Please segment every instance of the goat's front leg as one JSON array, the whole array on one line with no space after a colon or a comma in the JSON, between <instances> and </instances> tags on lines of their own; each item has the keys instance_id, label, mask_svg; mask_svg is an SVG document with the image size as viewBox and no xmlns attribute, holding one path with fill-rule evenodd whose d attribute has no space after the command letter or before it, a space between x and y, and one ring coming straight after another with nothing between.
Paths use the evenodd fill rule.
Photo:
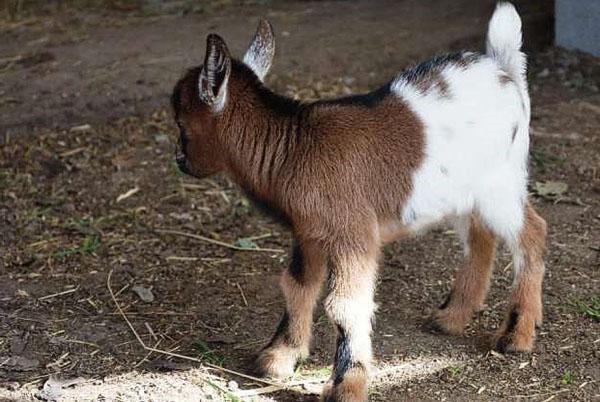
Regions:
<instances>
[{"instance_id":1,"label":"goat's front leg","mask_svg":"<svg viewBox=\"0 0 600 402\"><path fill-rule=\"evenodd\" d=\"M294 246L291 263L281 276L281 285L286 301L286 310L271 341L261 352L257 360L258 371L263 375L281 378L291 376L298 360L308 357L311 335L313 311L324 280L326 269L326 260L321 249L316 245L309 242L301 242Z\"/></svg>"},{"instance_id":2,"label":"goat's front leg","mask_svg":"<svg viewBox=\"0 0 600 402\"><path fill-rule=\"evenodd\" d=\"M333 372L330 380L324 389L322 399L328 402L332 401L355 402L367 400L368 379L372 357L371 342L371 320L375 309L374 296L377 263L376 258L376 251L359 254L348 254L338 258L332 257L332 263L328 285L328 295L325 300L325 310L338 331L338 335Z\"/></svg>"}]
</instances>

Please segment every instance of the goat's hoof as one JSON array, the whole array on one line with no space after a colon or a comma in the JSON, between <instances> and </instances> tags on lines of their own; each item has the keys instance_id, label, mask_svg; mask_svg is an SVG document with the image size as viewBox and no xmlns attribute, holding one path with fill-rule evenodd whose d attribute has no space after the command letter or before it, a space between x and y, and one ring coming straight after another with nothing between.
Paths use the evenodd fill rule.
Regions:
<instances>
[{"instance_id":1,"label":"goat's hoof","mask_svg":"<svg viewBox=\"0 0 600 402\"><path fill-rule=\"evenodd\" d=\"M284 345L280 345L267 348L260 352L256 362L256 370L258 374L266 377L285 378L292 376L297 362L303 355L296 349Z\"/></svg>"},{"instance_id":2,"label":"goat's hoof","mask_svg":"<svg viewBox=\"0 0 600 402\"><path fill-rule=\"evenodd\" d=\"M337 381L331 380L324 386L321 397L321 402L363 402L367 401L368 393L368 377L363 369L356 369L350 368L345 374L341 382L337 383Z\"/></svg>"},{"instance_id":3,"label":"goat's hoof","mask_svg":"<svg viewBox=\"0 0 600 402\"><path fill-rule=\"evenodd\" d=\"M496 350L502 353L508 353L529 352L532 350L535 338L535 328L537 323L541 321L541 310L533 313L520 314L518 308L512 308L509 315L500 329L497 334L494 342L494 346Z\"/></svg>"},{"instance_id":4,"label":"goat's hoof","mask_svg":"<svg viewBox=\"0 0 600 402\"><path fill-rule=\"evenodd\" d=\"M534 322L530 321L528 326L525 322L520 322L513 328L504 326L497 334L494 341L494 346L495 350L501 353L513 353L530 352L533 348L535 337L535 329Z\"/></svg>"},{"instance_id":5,"label":"goat's hoof","mask_svg":"<svg viewBox=\"0 0 600 402\"><path fill-rule=\"evenodd\" d=\"M497 335L494 341L494 349L498 352L505 354L518 353L526 353L531 351L533 347L534 341L534 336L515 333L508 333L504 332L498 335Z\"/></svg>"},{"instance_id":6,"label":"goat's hoof","mask_svg":"<svg viewBox=\"0 0 600 402\"><path fill-rule=\"evenodd\" d=\"M424 322L423 327L424 330L433 334L445 334L447 333L443 327L432 317L430 317Z\"/></svg>"},{"instance_id":7,"label":"goat's hoof","mask_svg":"<svg viewBox=\"0 0 600 402\"><path fill-rule=\"evenodd\" d=\"M460 335L462 334L469 321L470 314L457 313L453 310L445 309L437 309L425 325L426 329L433 333L439 334Z\"/></svg>"}]
</instances>

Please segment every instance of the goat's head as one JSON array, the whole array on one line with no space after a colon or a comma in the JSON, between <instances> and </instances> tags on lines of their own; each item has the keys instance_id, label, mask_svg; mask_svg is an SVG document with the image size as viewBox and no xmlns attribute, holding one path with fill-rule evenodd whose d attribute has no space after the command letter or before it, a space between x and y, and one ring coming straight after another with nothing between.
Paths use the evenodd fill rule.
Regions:
<instances>
[{"instance_id":1,"label":"goat's head","mask_svg":"<svg viewBox=\"0 0 600 402\"><path fill-rule=\"evenodd\" d=\"M202 66L190 70L175 86L172 96L172 104L175 120L180 133L176 154L176 160L179 167L183 172L197 177L204 177L222 171L226 166L225 154L222 148L222 136L227 135L224 120L231 105L238 100L231 98L240 95L231 91L232 87L240 88L244 86L243 80L263 80L271 65L275 50L274 34L268 21L262 19L253 39L243 58L244 68L240 70L233 67L243 64L232 59L224 40L216 34L208 34L205 58Z\"/></svg>"}]
</instances>

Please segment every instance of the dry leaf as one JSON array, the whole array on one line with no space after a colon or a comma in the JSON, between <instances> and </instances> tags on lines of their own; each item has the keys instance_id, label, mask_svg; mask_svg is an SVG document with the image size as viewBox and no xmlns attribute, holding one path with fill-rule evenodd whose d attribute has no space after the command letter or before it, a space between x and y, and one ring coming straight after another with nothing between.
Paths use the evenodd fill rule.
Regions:
<instances>
[{"instance_id":1,"label":"dry leaf","mask_svg":"<svg viewBox=\"0 0 600 402\"><path fill-rule=\"evenodd\" d=\"M136 186L136 187L133 188L122 194L117 197L116 202L118 203L130 197L138 192L139 192L140 188Z\"/></svg>"},{"instance_id":2,"label":"dry leaf","mask_svg":"<svg viewBox=\"0 0 600 402\"><path fill-rule=\"evenodd\" d=\"M555 199L563 195L568 189L568 184L564 182L558 181L546 181L544 182L536 182L533 191L534 189L535 194L544 198L551 199Z\"/></svg>"}]
</instances>

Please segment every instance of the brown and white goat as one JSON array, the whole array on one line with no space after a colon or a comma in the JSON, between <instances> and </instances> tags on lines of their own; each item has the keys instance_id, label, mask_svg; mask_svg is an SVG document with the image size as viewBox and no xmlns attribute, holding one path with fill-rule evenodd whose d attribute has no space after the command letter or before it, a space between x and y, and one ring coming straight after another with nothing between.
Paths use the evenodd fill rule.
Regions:
<instances>
[{"instance_id":1,"label":"brown and white goat","mask_svg":"<svg viewBox=\"0 0 600 402\"><path fill-rule=\"evenodd\" d=\"M273 60L275 45L271 25L263 20L242 62L231 58L225 43L218 35L208 35L204 65L190 70L176 85L172 99L180 140L176 159L182 171L199 178L224 170L256 203L291 226L296 242L289 268L284 271L281 281L287 308L271 342L262 351L257 362L263 374L279 377L291 375L298 360L308 356L313 312L322 287L326 282L325 309L338 334L333 374L322 395L325 400L352 401L365 400L372 355L370 336L379 249L385 243L443 220L454 222L462 239L467 257L446 300L431 318L436 328L455 335L462 332L476 310L482 308L489 285L497 238L505 242L514 255L514 281L507 318L496 339L496 347L503 351L527 351L532 348L536 326L542 322L541 292L546 224L526 199L529 111L524 56L521 52L521 20L511 4L499 3L489 25L486 54L465 52L432 59L400 74L380 89L364 95L304 103L275 94L262 84Z\"/></svg>"}]
</instances>

